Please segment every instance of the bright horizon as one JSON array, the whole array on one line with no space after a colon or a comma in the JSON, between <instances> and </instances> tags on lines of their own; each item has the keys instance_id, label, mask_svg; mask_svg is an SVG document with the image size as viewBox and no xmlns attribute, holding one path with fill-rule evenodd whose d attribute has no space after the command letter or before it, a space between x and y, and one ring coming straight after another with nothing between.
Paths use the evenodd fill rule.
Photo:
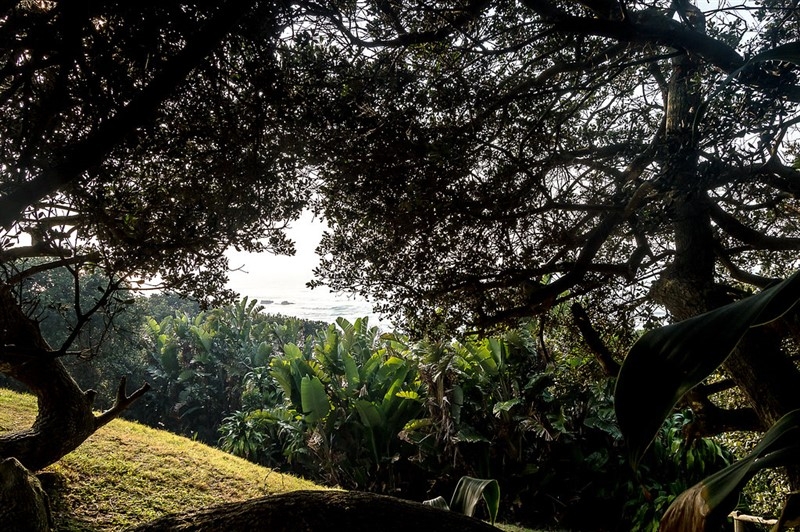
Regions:
<instances>
[{"instance_id":1,"label":"bright horizon","mask_svg":"<svg viewBox=\"0 0 800 532\"><path fill-rule=\"evenodd\" d=\"M325 223L319 219L314 219L312 213L306 212L297 220L291 223L286 235L295 242L296 254L292 256L276 255L268 252L252 253L230 250L226 254L229 259L231 268L239 268L239 270L230 272L227 287L238 292L242 295L262 295L276 290L283 291L297 291L310 290L304 285L313 279L313 269L317 266L319 259L315 252L324 231L327 227ZM324 287L315 291L327 291Z\"/></svg>"}]
</instances>

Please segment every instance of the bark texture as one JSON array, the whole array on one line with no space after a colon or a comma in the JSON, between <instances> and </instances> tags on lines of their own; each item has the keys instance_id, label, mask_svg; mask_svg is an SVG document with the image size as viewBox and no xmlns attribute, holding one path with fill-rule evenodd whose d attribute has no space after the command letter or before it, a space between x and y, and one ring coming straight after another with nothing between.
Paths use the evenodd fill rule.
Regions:
<instances>
[{"instance_id":1,"label":"bark texture","mask_svg":"<svg viewBox=\"0 0 800 532\"><path fill-rule=\"evenodd\" d=\"M732 294L727 288L716 283L715 276L717 242L712 221L713 207L704 189L698 168L698 154L695 120L701 101L698 71L700 67L688 53L674 58L667 102L665 144L664 148L665 168L662 187L671 201L670 208L675 246L675 258L652 288L651 294L655 300L665 306L675 320L685 320L734 301ZM752 413L731 411L729 416L719 408L702 408L708 399L698 400L696 390L689 399L697 415L697 423L705 427L692 429L703 435L724 429L734 420L744 421L742 428L766 429L786 413L800 406L800 397L795 391L800 388L800 373L781 348L778 327L762 327L750 332L722 366L747 397Z\"/></svg>"},{"instance_id":2,"label":"bark texture","mask_svg":"<svg viewBox=\"0 0 800 532\"><path fill-rule=\"evenodd\" d=\"M122 378L115 405L107 411L95 416L92 410L95 394L93 390L83 391L66 370L59 358L59 354L52 351L42 337L37 324L25 315L8 289L0 286L0 371L24 384L37 396L38 414L34 424L28 429L0 435L0 458L16 458L25 468L35 471L48 466L76 448L97 430L114 418L150 388L146 384L131 394L126 394L126 380Z\"/></svg>"},{"instance_id":3,"label":"bark texture","mask_svg":"<svg viewBox=\"0 0 800 532\"><path fill-rule=\"evenodd\" d=\"M165 517L135 528L133 532L177 532L223 530L231 531L248 530L263 530L273 532L344 531L351 532L404 532L426 530L441 532L464 532L497 531L495 527L474 518L387 496L358 492L314 491L297 491L236 503L231 503L186 514Z\"/></svg>"}]
</instances>

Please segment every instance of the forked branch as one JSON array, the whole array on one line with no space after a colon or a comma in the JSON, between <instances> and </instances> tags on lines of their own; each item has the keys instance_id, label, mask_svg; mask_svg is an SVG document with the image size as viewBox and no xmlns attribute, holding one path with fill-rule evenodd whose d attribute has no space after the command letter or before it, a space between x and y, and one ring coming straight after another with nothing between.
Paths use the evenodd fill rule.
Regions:
<instances>
[{"instance_id":1,"label":"forked branch","mask_svg":"<svg viewBox=\"0 0 800 532\"><path fill-rule=\"evenodd\" d=\"M118 416L123 411L128 408L131 404L143 395L150 389L150 385L146 382L139 388L129 395L126 394L127 377L123 376L120 380L115 401L112 407L95 417L96 429L100 428Z\"/></svg>"}]
</instances>

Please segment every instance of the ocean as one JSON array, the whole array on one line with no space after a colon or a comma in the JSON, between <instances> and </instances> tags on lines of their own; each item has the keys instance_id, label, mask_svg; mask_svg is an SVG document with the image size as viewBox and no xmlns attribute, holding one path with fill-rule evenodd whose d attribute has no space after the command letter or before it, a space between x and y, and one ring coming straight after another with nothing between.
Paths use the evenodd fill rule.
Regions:
<instances>
[{"instance_id":1,"label":"ocean","mask_svg":"<svg viewBox=\"0 0 800 532\"><path fill-rule=\"evenodd\" d=\"M257 293L248 294L242 293L252 299L257 299L264 308L265 313L296 317L308 320L320 321L333 324L338 317L343 317L352 322L357 318L367 317L370 325L376 325L385 330L389 330L390 323L373 312L371 304L363 299L340 293L333 293L323 287L313 290L307 288L301 289L294 288L261 290Z\"/></svg>"}]
</instances>

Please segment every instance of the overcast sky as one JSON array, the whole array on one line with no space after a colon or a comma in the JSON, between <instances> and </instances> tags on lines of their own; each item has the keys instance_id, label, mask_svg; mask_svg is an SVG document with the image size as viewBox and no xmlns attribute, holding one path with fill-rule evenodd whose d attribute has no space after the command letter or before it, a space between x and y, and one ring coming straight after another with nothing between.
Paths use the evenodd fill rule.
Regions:
<instances>
[{"instance_id":1,"label":"overcast sky","mask_svg":"<svg viewBox=\"0 0 800 532\"><path fill-rule=\"evenodd\" d=\"M311 213L306 213L298 220L292 223L288 232L289 237L296 242L296 254L291 257L274 255L270 253L255 254L232 251L227 252L231 268L242 267L242 271L230 272L228 287L244 295L260 295L277 290L303 290L305 285L313 276L313 268L318 264L318 256L314 253L326 226L322 221L313 219Z\"/></svg>"}]
</instances>

